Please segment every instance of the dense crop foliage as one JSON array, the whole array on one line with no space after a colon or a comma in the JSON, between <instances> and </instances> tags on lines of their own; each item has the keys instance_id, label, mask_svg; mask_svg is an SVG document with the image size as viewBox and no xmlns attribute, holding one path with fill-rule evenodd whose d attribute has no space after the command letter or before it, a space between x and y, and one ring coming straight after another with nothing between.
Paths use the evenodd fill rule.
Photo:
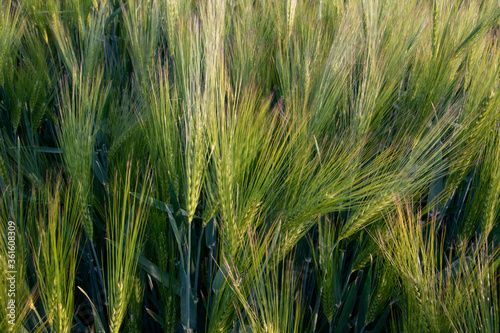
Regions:
<instances>
[{"instance_id":1,"label":"dense crop foliage","mask_svg":"<svg viewBox=\"0 0 500 333\"><path fill-rule=\"evenodd\" d=\"M454 1L450 0L122 0L0 0L0 276L15 276L15 280L0 279L0 332L498 332L500 325L500 6L497 0ZM6 305L15 300L15 313Z\"/></svg>"}]
</instances>

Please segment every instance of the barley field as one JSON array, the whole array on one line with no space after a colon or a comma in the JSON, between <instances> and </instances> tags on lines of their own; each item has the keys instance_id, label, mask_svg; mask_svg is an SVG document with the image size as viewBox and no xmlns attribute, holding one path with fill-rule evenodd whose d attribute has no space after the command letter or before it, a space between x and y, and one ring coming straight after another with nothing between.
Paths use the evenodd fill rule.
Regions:
<instances>
[{"instance_id":1,"label":"barley field","mask_svg":"<svg viewBox=\"0 0 500 333\"><path fill-rule=\"evenodd\" d=\"M489 0L0 0L0 321L0 332L74 332L103 333L134 332L353 332L500 332L500 1Z\"/></svg>"}]
</instances>

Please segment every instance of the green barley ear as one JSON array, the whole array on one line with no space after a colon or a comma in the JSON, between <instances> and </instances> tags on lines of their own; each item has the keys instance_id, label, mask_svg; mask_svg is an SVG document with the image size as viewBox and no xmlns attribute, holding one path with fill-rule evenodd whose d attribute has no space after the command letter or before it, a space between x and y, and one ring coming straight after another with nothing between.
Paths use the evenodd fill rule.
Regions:
<instances>
[{"instance_id":1,"label":"green barley ear","mask_svg":"<svg viewBox=\"0 0 500 333\"><path fill-rule=\"evenodd\" d=\"M435 57L438 52L438 43L437 39L438 29L438 21L439 17L438 8L438 0L434 0L432 3L432 12L433 16L432 17L432 53Z\"/></svg>"},{"instance_id":2,"label":"green barley ear","mask_svg":"<svg viewBox=\"0 0 500 333\"><path fill-rule=\"evenodd\" d=\"M289 40L293 29L295 19L295 15L297 4L297 0L287 0L286 5L286 15L287 23L286 21L287 27L286 25L287 33L287 40Z\"/></svg>"},{"instance_id":3,"label":"green barley ear","mask_svg":"<svg viewBox=\"0 0 500 333\"><path fill-rule=\"evenodd\" d=\"M92 164L94 157L94 146L109 89L103 82L103 71L99 69L93 79L84 78L82 69L74 69L71 81L67 78L60 83L61 91L58 97L60 118L57 132L60 147L64 153L63 157L65 166L68 173L74 180L74 191L81 196L90 192L92 181ZM86 212L84 222L84 228L89 238L93 238L93 223L90 210L85 201L82 207Z\"/></svg>"},{"instance_id":4,"label":"green barley ear","mask_svg":"<svg viewBox=\"0 0 500 333\"><path fill-rule=\"evenodd\" d=\"M483 171L480 176L484 178L484 185L488 184L485 189L484 196L485 199L482 206L483 210L483 216L481 226L484 241L487 241L489 235L500 215L500 130L497 125L496 131L491 134L491 139L489 140L485 158L483 164ZM481 192L482 188L477 190Z\"/></svg>"},{"instance_id":5,"label":"green barley ear","mask_svg":"<svg viewBox=\"0 0 500 333\"><path fill-rule=\"evenodd\" d=\"M106 295L108 303L109 328L112 333L118 333L127 313L132 298L136 293L136 277L138 261L138 257L144 238L145 225L148 215L148 208L143 198L149 196L151 189L151 171L148 165L145 169L142 181L140 179L139 165L133 167L132 162L128 161L125 175L116 174L111 183L108 195L106 214L106 233L107 237L106 248L107 263L106 286ZM131 195L131 193L140 193L139 199ZM132 174L135 168L135 175Z\"/></svg>"},{"instance_id":6,"label":"green barley ear","mask_svg":"<svg viewBox=\"0 0 500 333\"><path fill-rule=\"evenodd\" d=\"M64 65L67 72L73 76L78 73L83 72L83 78L90 79L94 75L103 51L103 39L106 16L109 11L108 7L111 2L105 1L93 4L88 1L65 1L61 3L49 1L47 6L48 12L48 20L55 43L59 57ZM83 4L87 8L83 8Z\"/></svg>"},{"instance_id":7,"label":"green barley ear","mask_svg":"<svg viewBox=\"0 0 500 333\"><path fill-rule=\"evenodd\" d=\"M499 259L499 250L485 243L480 243L458 253L457 257L443 272L444 293L441 302L443 311L452 323L453 330L460 332L494 332L500 325L500 285L498 277Z\"/></svg>"},{"instance_id":8,"label":"green barley ear","mask_svg":"<svg viewBox=\"0 0 500 333\"><path fill-rule=\"evenodd\" d=\"M384 261L384 263L379 265L376 271L377 275L377 279L376 286L372 292L370 296L369 306L367 312L366 319L366 323L369 323L377 319L389 302L391 293L392 293L396 282L396 275L393 269L387 261Z\"/></svg>"},{"instance_id":9,"label":"green barley ear","mask_svg":"<svg viewBox=\"0 0 500 333\"><path fill-rule=\"evenodd\" d=\"M72 326L74 310L74 294L78 247L78 236L83 214L80 201L85 200L79 193L73 193L70 186L64 185L61 180L61 175L54 182L49 176L45 193L38 193L38 198L41 202L37 224L38 242L32 240L37 280L41 293L41 297L48 321L53 330L59 332L69 332Z\"/></svg>"},{"instance_id":10,"label":"green barley ear","mask_svg":"<svg viewBox=\"0 0 500 333\"><path fill-rule=\"evenodd\" d=\"M179 21L179 13L180 7L179 0L167 0L165 3L165 8L163 9L164 13L162 14L166 17L167 23L167 30L168 46L172 54L175 54L176 45L178 32L177 32Z\"/></svg>"},{"instance_id":11,"label":"green barley ear","mask_svg":"<svg viewBox=\"0 0 500 333\"><path fill-rule=\"evenodd\" d=\"M482 150L482 155L481 162L476 167L476 176L471 180L473 185L477 188L471 194L471 198L467 204L461 226L460 227L460 232L464 242L466 243L473 238L475 233L481 231L481 242L487 242L490 232L494 227L500 213L500 182L499 178L500 170L499 130L497 125L497 128L491 130L490 137L486 139L485 146Z\"/></svg>"},{"instance_id":12,"label":"green barley ear","mask_svg":"<svg viewBox=\"0 0 500 333\"><path fill-rule=\"evenodd\" d=\"M134 283L133 294L130 300L130 306L129 311L126 328L126 332L137 333L141 332L141 326L140 328L144 293L144 285L139 277L134 277Z\"/></svg>"},{"instance_id":13,"label":"green barley ear","mask_svg":"<svg viewBox=\"0 0 500 333\"><path fill-rule=\"evenodd\" d=\"M160 13L158 1L154 0L141 1L135 0L130 0L125 3L120 1L123 21L126 31L125 38L132 62L135 77L140 89L144 89L148 88L150 72L154 65L154 56L157 49L157 45L159 37L160 19Z\"/></svg>"},{"instance_id":14,"label":"green barley ear","mask_svg":"<svg viewBox=\"0 0 500 333\"><path fill-rule=\"evenodd\" d=\"M6 75L6 82L9 82L6 88L7 98L12 106L15 114L12 118L14 128L17 128L20 124L22 117L28 115L31 122L32 128L35 132L39 128L43 120L44 116L48 114L49 109L48 105L51 104L52 95L52 91L55 87L55 76L53 72L53 67L49 57L48 47L42 41L38 31L32 27L28 27L19 51L20 55L16 65L12 64L15 78L10 75ZM16 105L12 105L15 101Z\"/></svg>"},{"instance_id":15,"label":"green barley ear","mask_svg":"<svg viewBox=\"0 0 500 333\"><path fill-rule=\"evenodd\" d=\"M108 151L108 159L113 160L116 156L124 144L126 144L132 136L136 133L141 130L140 125L139 123L134 123L132 124L127 124L129 125L125 131L122 131L120 135L114 140L113 141L111 146L109 150Z\"/></svg>"},{"instance_id":16,"label":"green barley ear","mask_svg":"<svg viewBox=\"0 0 500 333\"><path fill-rule=\"evenodd\" d=\"M0 16L0 86L4 86L4 75L5 71L11 71L9 60L12 56L14 56L24 31L24 26L25 22L21 14L21 7L10 0L2 1L0 8L1 11Z\"/></svg>"}]
</instances>

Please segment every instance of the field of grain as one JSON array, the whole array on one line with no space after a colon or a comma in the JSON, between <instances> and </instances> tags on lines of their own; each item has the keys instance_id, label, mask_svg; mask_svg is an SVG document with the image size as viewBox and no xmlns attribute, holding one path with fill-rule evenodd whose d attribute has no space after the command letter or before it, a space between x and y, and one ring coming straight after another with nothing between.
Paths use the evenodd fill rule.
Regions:
<instances>
[{"instance_id":1,"label":"field of grain","mask_svg":"<svg viewBox=\"0 0 500 333\"><path fill-rule=\"evenodd\" d=\"M0 0L0 309L0 332L235 332L465 332L499 332L500 319L500 3L496 0L68 0Z\"/></svg>"}]
</instances>

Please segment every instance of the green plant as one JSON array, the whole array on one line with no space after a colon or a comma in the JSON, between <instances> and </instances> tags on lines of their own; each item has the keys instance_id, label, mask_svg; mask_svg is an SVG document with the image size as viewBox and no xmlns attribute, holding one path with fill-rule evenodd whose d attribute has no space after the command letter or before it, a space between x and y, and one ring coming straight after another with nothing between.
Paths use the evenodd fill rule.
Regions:
<instances>
[{"instance_id":1,"label":"green plant","mask_svg":"<svg viewBox=\"0 0 500 333\"><path fill-rule=\"evenodd\" d=\"M106 229L107 233L106 256L107 263L106 278L106 296L108 300L108 311L110 332L118 332L126 315L130 303L138 292L137 288L136 275L138 264L136 257L141 250L148 213L148 206L140 199L149 195L151 184L151 177L147 169L143 181L139 188L139 174L137 170L135 183L132 177L132 162L128 162L126 174L122 176L117 174L110 186L108 197L107 220ZM131 193L136 193L140 190L140 198L135 198Z\"/></svg>"},{"instance_id":2,"label":"green plant","mask_svg":"<svg viewBox=\"0 0 500 333\"><path fill-rule=\"evenodd\" d=\"M0 331L69 332L115 332L370 331L494 331L499 324L498 268L499 210L500 9L496 0L450 1L351 0L347 1L291 0L106 0L9 0L0 2L0 270L7 271L9 223L16 222L16 301L19 305L14 326L5 320L5 309L0 309Z\"/></svg>"}]
</instances>

